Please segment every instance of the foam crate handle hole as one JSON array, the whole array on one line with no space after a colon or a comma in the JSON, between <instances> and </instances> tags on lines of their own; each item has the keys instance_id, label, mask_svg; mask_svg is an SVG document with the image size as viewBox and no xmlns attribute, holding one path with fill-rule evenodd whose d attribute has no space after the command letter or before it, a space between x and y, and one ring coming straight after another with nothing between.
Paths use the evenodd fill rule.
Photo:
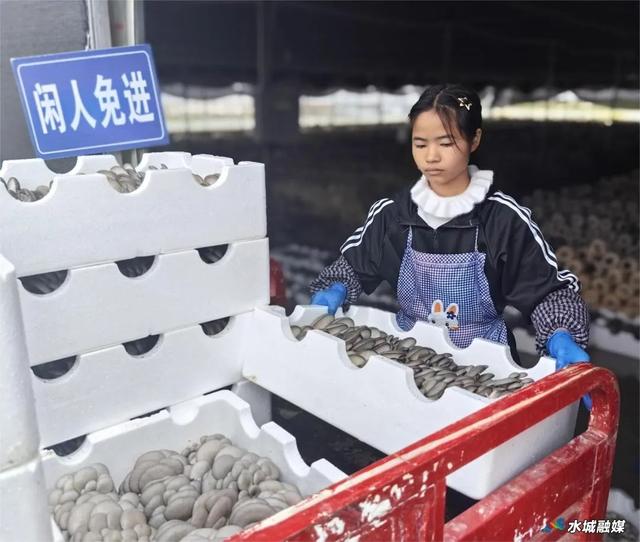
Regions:
<instances>
[{"instance_id":1,"label":"foam crate handle hole","mask_svg":"<svg viewBox=\"0 0 640 542\"><path fill-rule=\"evenodd\" d=\"M138 191L141 187L146 177L142 176L138 176L136 171L131 168L128 170L123 167L118 165L108 170L98 170L97 174L103 175L105 178L110 188L119 193L126 194Z\"/></svg>"},{"instance_id":2,"label":"foam crate handle hole","mask_svg":"<svg viewBox=\"0 0 640 542\"><path fill-rule=\"evenodd\" d=\"M56 271L22 277L19 278L22 285L27 292L37 295L47 295L59 289L66 282L69 275L68 270L64 270L60 271Z\"/></svg>"},{"instance_id":3,"label":"foam crate handle hole","mask_svg":"<svg viewBox=\"0 0 640 542\"><path fill-rule=\"evenodd\" d=\"M135 357L139 357L151 353L155 350L160 348L162 341L161 342L162 335L150 335L143 338L137 339L123 343L123 347L130 356Z\"/></svg>"},{"instance_id":4,"label":"foam crate handle hole","mask_svg":"<svg viewBox=\"0 0 640 542\"><path fill-rule=\"evenodd\" d=\"M203 154L198 155L193 155L191 162L191 167L193 174L204 178L209 175L221 175L226 168L234 166L234 162L232 158L226 157Z\"/></svg>"},{"instance_id":5,"label":"foam crate handle hole","mask_svg":"<svg viewBox=\"0 0 640 542\"><path fill-rule=\"evenodd\" d=\"M83 446L87 440L87 435L81 435L56 444L45 449L50 450L54 452L56 456L71 459Z\"/></svg>"},{"instance_id":6,"label":"foam crate handle hole","mask_svg":"<svg viewBox=\"0 0 640 542\"><path fill-rule=\"evenodd\" d=\"M158 169L164 166L164 169L171 169L184 168L191 169L191 165L192 157L190 153L186 152L159 152L155 153L144 153L137 167L137 171L145 171L149 169Z\"/></svg>"},{"instance_id":7,"label":"foam crate handle hole","mask_svg":"<svg viewBox=\"0 0 640 542\"><path fill-rule=\"evenodd\" d=\"M202 261L207 264L212 264L216 263L220 261L225 257L228 252L229 244L224 244L220 245L212 246L198 248L196 249Z\"/></svg>"},{"instance_id":8,"label":"foam crate handle hole","mask_svg":"<svg viewBox=\"0 0 640 542\"><path fill-rule=\"evenodd\" d=\"M95 173L99 170L109 169L115 166L119 165L115 157L107 154L108 155L93 155L79 156L75 165L69 172L69 174L74 175Z\"/></svg>"},{"instance_id":9,"label":"foam crate handle hole","mask_svg":"<svg viewBox=\"0 0 640 542\"><path fill-rule=\"evenodd\" d=\"M228 326L231 319L229 316L205 322L199 324L204 334L210 337L215 336L223 332Z\"/></svg>"},{"instance_id":10,"label":"foam crate handle hole","mask_svg":"<svg viewBox=\"0 0 640 542\"><path fill-rule=\"evenodd\" d=\"M129 278L136 278L142 276L151 270L157 260L156 256L144 256L118 261L115 262L121 274Z\"/></svg>"},{"instance_id":11,"label":"foam crate handle hole","mask_svg":"<svg viewBox=\"0 0 640 542\"><path fill-rule=\"evenodd\" d=\"M48 381L60 378L68 374L76 367L78 360L78 356L70 356L72 357L63 358L31 367L33 374L41 380Z\"/></svg>"},{"instance_id":12,"label":"foam crate handle hole","mask_svg":"<svg viewBox=\"0 0 640 542\"><path fill-rule=\"evenodd\" d=\"M51 182L58 173L55 172L48 167L45 161L39 158L32 159L12 160L3 161L0 170L0 176L6 180L11 177L17 178L23 186L32 189L41 184L47 184Z\"/></svg>"},{"instance_id":13,"label":"foam crate handle hole","mask_svg":"<svg viewBox=\"0 0 640 542\"><path fill-rule=\"evenodd\" d=\"M46 197L49 193L51 188L52 182L39 185L33 189L27 188L25 181L20 182L16 177L10 177L6 179L0 176L0 182L4 187L7 193L14 199L22 203L33 203Z\"/></svg>"}]
</instances>

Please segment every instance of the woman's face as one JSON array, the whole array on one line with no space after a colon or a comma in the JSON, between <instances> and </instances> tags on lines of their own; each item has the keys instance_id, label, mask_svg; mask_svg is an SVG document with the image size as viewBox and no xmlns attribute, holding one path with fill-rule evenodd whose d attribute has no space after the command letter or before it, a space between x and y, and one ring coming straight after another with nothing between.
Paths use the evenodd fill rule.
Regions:
<instances>
[{"instance_id":1,"label":"woman's face","mask_svg":"<svg viewBox=\"0 0 640 542\"><path fill-rule=\"evenodd\" d=\"M471 145L462 135L454 124L452 128L452 133L447 133L445 127L437 114L433 109L422 113L415 119L412 132L412 154L416 165L429 182L431 189L441 196L451 196L456 195L464 191L468 185L469 178L467 169L470 155L478 146L482 130L478 130Z\"/></svg>"}]
</instances>

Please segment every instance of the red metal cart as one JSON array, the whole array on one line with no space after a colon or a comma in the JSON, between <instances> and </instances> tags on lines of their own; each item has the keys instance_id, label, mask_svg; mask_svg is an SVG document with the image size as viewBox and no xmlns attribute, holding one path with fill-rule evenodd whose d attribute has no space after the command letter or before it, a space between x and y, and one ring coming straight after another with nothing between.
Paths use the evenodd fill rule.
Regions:
<instances>
[{"instance_id":1,"label":"red metal cart","mask_svg":"<svg viewBox=\"0 0 640 542\"><path fill-rule=\"evenodd\" d=\"M603 535L580 530L577 521L604 519L612 471L619 412L619 394L615 376L607 370L587 364L578 364L549 376L362 470L345 480L268 519L230 539L234 542L246 541L304 541L308 540L357 542L372 541L467 541L582 540L600 540ZM445 479L447 475L577 400L586 392L592 393L593 408L587 430L449 522L444 522L446 486Z\"/></svg>"}]
</instances>

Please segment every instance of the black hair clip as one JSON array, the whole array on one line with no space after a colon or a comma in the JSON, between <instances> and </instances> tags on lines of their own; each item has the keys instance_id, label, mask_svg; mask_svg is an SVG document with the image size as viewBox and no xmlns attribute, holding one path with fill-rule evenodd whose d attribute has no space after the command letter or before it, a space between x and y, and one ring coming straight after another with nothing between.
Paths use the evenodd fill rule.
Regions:
<instances>
[{"instance_id":1,"label":"black hair clip","mask_svg":"<svg viewBox=\"0 0 640 542\"><path fill-rule=\"evenodd\" d=\"M457 98L460 107L465 107L469 112L472 104L466 96L462 96Z\"/></svg>"}]
</instances>

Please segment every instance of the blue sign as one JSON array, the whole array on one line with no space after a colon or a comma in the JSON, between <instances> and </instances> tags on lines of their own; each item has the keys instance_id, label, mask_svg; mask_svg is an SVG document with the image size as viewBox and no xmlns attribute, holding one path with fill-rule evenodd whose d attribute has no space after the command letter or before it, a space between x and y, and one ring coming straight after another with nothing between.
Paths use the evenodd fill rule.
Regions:
<instances>
[{"instance_id":1,"label":"blue sign","mask_svg":"<svg viewBox=\"0 0 640 542\"><path fill-rule=\"evenodd\" d=\"M97 153L168 144L169 139L164 122L160 100L160 92L150 45L133 46L17 58L11 60L34 148L38 156L46 159Z\"/></svg>"}]
</instances>

